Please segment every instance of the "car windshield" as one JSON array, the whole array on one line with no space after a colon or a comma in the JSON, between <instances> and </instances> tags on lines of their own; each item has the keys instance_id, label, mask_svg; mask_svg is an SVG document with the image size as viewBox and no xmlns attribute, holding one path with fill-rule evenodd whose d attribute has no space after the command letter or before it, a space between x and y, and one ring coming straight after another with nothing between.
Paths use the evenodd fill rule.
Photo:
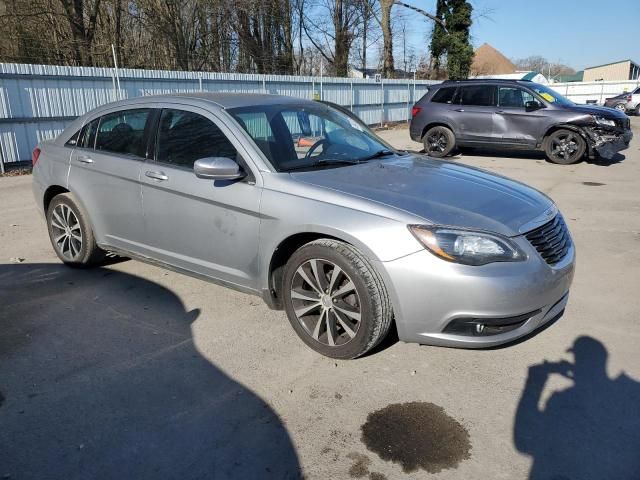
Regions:
<instances>
[{"instance_id":1,"label":"car windshield","mask_svg":"<svg viewBox=\"0 0 640 480\"><path fill-rule=\"evenodd\" d=\"M339 166L357 163L397 153L393 148L377 136L361 122L334 108L323 104L306 103L298 105L286 104L282 105L263 105L230 109L228 111L251 137L277 171L288 171Z\"/></svg>"},{"instance_id":2,"label":"car windshield","mask_svg":"<svg viewBox=\"0 0 640 480\"><path fill-rule=\"evenodd\" d=\"M551 89L545 86L538 84L534 84L530 86L538 95L548 102L554 104L566 106L571 106L576 104L570 100L562 95Z\"/></svg>"}]
</instances>

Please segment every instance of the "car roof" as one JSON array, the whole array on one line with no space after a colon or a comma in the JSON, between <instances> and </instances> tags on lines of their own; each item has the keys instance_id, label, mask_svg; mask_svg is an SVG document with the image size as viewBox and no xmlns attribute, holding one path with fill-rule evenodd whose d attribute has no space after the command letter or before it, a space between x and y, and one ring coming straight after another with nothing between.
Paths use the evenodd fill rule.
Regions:
<instances>
[{"instance_id":1,"label":"car roof","mask_svg":"<svg viewBox=\"0 0 640 480\"><path fill-rule=\"evenodd\" d=\"M498 83L519 84L530 85L535 83L529 80L517 79L511 79L489 78L483 78L481 79L474 79L452 80L444 80L440 85L445 86L443 85L461 84L459 85L479 83L477 84L492 83Z\"/></svg>"},{"instance_id":2,"label":"car roof","mask_svg":"<svg viewBox=\"0 0 640 480\"><path fill-rule=\"evenodd\" d=\"M288 96L258 93L238 93L216 92L191 92L187 93L181 93L136 97L107 104L104 107L132 106L147 103L178 102L190 99L191 103L199 103L214 104L221 108L226 109L262 105L288 104L311 103L313 101Z\"/></svg>"}]
</instances>

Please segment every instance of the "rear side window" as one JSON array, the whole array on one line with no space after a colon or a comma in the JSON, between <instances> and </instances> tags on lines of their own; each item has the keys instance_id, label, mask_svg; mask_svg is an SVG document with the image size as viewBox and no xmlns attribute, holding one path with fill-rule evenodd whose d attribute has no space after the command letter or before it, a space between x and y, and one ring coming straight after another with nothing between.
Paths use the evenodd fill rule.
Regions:
<instances>
[{"instance_id":1,"label":"rear side window","mask_svg":"<svg viewBox=\"0 0 640 480\"><path fill-rule=\"evenodd\" d=\"M456 87L446 87L444 88L440 88L432 97L431 101L437 103L443 103L452 104L454 96L456 91Z\"/></svg>"},{"instance_id":2,"label":"rear side window","mask_svg":"<svg viewBox=\"0 0 640 480\"><path fill-rule=\"evenodd\" d=\"M495 87L490 85L472 85L461 87L461 92L460 96L462 105L477 106L491 106L495 105L494 98Z\"/></svg>"},{"instance_id":3,"label":"rear side window","mask_svg":"<svg viewBox=\"0 0 640 480\"><path fill-rule=\"evenodd\" d=\"M99 119L95 119L83 127L80 132L76 142L76 146L84 148L94 148L95 139L99 121Z\"/></svg>"},{"instance_id":4,"label":"rear side window","mask_svg":"<svg viewBox=\"0 0 640 480\"><path fill-rule=\"evenodd\" d=\"M113 153L142 157L146 157L146 143L144 139L144 132L146 123L151 111L150 109L136 109L117 112L101 117L96 140L96 149Z\"/></svg>"},{"instance_id":5,"label":"rear side window","mask_svg":"<svg viewBox=\"0 0 640 480\"><path fill-rule=\"evenodd\" d=\"M162 113L158 132L156 161L192 169L196 160L208 157L225 157L236 159L237 151L221 130L211 121L205 117L196 113L181 110L165 109Z\"/></svg>"}]
</instances>

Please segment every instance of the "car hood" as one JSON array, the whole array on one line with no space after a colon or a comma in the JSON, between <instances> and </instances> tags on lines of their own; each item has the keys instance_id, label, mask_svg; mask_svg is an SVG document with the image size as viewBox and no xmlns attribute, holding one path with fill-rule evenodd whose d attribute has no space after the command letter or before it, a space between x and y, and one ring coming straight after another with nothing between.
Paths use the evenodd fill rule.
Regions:
<instances>
[{"instance_id":1,"label":"car hood","mask_svg":"<svg viewBox=\"0 0 640 480\"><path fill-rule=\"evenodd\" d=\"M576 104L571 106L564 107L564 108L573 112L579 113L587 115L595 115L600 116L611 119L625 119L626 115L623 113L611 108L594 105L580 105Z\"/></svg>"},{"instance_id":2,"label":"car hood","mask_svg":"<svg viewBox=\"0 0 640 480\"><path fill-rule=\"evenodd\" d=\"M377 202L410 213L434 224L485 230L509 236L519 235L520 228L553 206L553 202L543 194L521 183L477 169L416 155L407 155L344 167L292 173L292 177L299 181Z\"/></svg>"}]
</instances>

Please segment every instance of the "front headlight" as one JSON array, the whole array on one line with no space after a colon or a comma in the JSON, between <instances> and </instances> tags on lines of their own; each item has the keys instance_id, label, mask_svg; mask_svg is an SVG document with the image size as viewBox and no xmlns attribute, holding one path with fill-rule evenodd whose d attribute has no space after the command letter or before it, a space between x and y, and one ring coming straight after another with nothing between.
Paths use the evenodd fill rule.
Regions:
<instances>
[{"instance_id":1,"label":"front headlight","mask_svg":"<svg viewBox=\"0 0 640 480\"><path fill-rule=\"evenodd\" d=\"M521 261L526 259L526 255L510 239L495 234L443 227L420 225L409 225L408 228L417 240L432 253L445 260L468 265L482 265L494 262L502 262Z\"/></svg>"},{"instance_id":2,"label":"front headlight","mask_svg":"<svg viewBox=\"0 0 640 480\"><path fill-rule=\"evenodd\" d=\"M600 125L609 126L615 127L615 121L613 120L598 116L592 116L596 124Z\"/></svg>"}]
</instances>

